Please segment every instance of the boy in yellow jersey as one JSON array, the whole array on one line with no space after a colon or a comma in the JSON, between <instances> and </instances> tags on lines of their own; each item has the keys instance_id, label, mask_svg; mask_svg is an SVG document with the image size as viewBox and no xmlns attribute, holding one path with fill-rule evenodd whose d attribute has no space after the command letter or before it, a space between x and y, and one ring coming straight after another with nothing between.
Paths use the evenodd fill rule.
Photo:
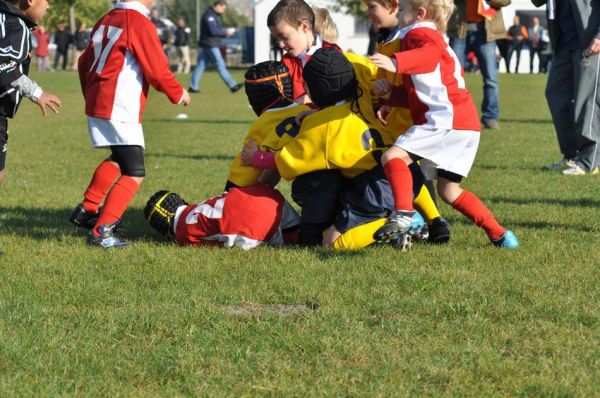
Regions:
<instances>
[{"instance_id":1,"label":"boy in yellow jersey","mask_svg":"<svg viewBox=\"0 0 600 398\"><path fill-rule=\"evenodd\" d=\"M304 118L298 135L277 153L259 151L253 142L242 150L242 163L251 164L258 169L276 169L284 179L293 180L292 195L295 201L302 206L300 234L302 244L333 244L341 233L372 220L377 220L389 211L389 185L385 184L388 189L375 189L379 193L368 197L369 203L355 203L351 206L339 205L337 201L338 197L343 198L348 190L347 186L365 173L379 168L380 182L383 176L379 164L381 154L390 144L392 137L376 119L369 120L362 112L358 99L360 92L353 67L343 54L333 48L323 48L316 51L304 67L305 86L311 99L320 110ZM367 217L355 217L355 214L364 214L361 208L369 208ZM334 224L326 238L322 239L323 230ZM365 187L353 187L360 190Z\"/></svg>"},{"instance_id":2,"label":"boy in yellow jersey","mask_svg":"<svg viewBox=\"0 0 600 398\"><path fill-rule=\"evenodd\" d=\"M378 46L378 52L389 56L400 51L400 40L398 36L399 29L397 16L399 5L398 0L362 0L368 10L368 17L379 31ZM431 197L428 190L424 187L416 198L414 204L425 217L428 225L429 233L429 241L433 243L447 243L450 237L449 225L441 216ZM377 110L377 115L380 119L393 134L395 140L413 125L409 108L397 107L391 107L384 105ZM403 85L402 76L388 72L379 68L377 72L377 80L386 78L394 87ZM431 181L427 186L431 192L435 192ZM419 166L415 163L410 171L415 175L415 169Z\"/></svg>"},{"instance_id":3,"label":"boy in yellow jersey","mask_svg":"<svg viewBox=\"0 0 600 398\"><path fill-rule=\"evenodd\" d=\"M296 136L300 128L295 121L295 117L300 113L311 108L293 103L292 81L286 66L276 61L266 61L253 66L245 73L245 89L250 105L259 118L250 127L247 135L244 140L244 146L252 139L258 146L261 151L278 151ZM259 180L262 171L241 163L241 152L235 158L231 164L227 183L225 189L226 191L233 187L246 187L256 184ZM265 179L259 182L267 182Z\"/></svg>"}]
</instances>

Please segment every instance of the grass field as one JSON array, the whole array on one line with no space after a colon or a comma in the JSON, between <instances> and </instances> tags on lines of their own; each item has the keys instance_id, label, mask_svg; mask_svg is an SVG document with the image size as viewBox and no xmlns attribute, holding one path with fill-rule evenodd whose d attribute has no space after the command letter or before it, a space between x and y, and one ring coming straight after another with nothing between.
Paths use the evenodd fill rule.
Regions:
<instances>
[{"instance_id":1,"label":"grass field","mask_svg":"<svg viewBox=\"0 0 600 398\"><path fill-rule=\"evenodd\" d=\"M231 95L213 71L205 76L201 94L194 96L190 108L175 108L162 96L153 91L145 116L147 178L124 219L134 247L116 252L86 247L84 233L70 226L66 219L84 191L92 172L106 152L90 149L79 86L74 73L33 75L48 90L61 96L64 105L59 115L43 119L36 106L26 102L12 123L6 180L0 194L0 396L63 395L94 396L534 396L553 397L600 396L600 211L600 176L565 177L541 169L560 157L543 93L546 76L501 75L501 131L483 133L478 159L464 186L478 193L500 220L518 234L523 248L514 252L493 249L484 234L447 206L440 209L452 225L452 243L442 246L419 245L407 254L386 246L353 252L262 248L251 252L205 248L184 248L166 243L145 224L142 211L147 198L160 188L174 190L192 202L219 194L224 185L228 166L254 117L242 92ZM481 76L468 76L468 84L480 104ZM281 312L279 305L298 305L298 311ZM187 112L191 118L176 122L175 114ZM289 184L282 184L282 192L289 193Z\"/></svg>"}]
</instances>

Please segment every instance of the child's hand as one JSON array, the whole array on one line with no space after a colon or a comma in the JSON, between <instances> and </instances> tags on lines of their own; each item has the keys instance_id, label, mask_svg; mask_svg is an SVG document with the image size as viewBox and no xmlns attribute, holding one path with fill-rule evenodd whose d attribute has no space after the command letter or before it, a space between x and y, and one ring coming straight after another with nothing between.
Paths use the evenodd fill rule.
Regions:
<instances>
[{"instance_id":1,"label":"child's hand","mask_svg":"<svg viewBox=\"0 0 600 398\"><path fill-rule=\"evenodd\" d=\"M368 58L379 68L396 74L397 70L396 60L380 53L376 53Z\"/></svg>"},{"instance_id":2,"label":"child's hand","mask_svg":"<svg viewBox=\"0 0 600 398\"><path fill-rule=\"evenodd\" d=\"M275 170L264 170L258 178L258 183L267 185L273 188L277 185L281 178L280 174Z\"/></svg>"},{"instance_id":3,"label":"child's hand","mask_svg":"<svg viewBox=\"0 0 600 398\"><path fill-rule=\"evenodd\" d=\"M372 91L373 91L373 93L376 97L380 97L385 99L389 99L391 93L392 87L391 83L386 79L380 79L374 83Z\"/></svg>"},{"instance_id":4,"label":"child's hand","mask_svg":"<svg viewBox=\"0 0 600 398\"><path fill-rule=\"evenodd\" d=\"M302 122L303 122L304 118L318 111L317 109L309 109L311 110L306 110L301 112L296 115L295 120L296 125L301 126Z\"/></svg>"},{"instance_id":5,"label":"child's hand","mask_svg":"<svg viewBox=\"0 0 600 398\"><path fill-rule=\"evenodd\" d=\"M191 99L190 95L188 91L184 89L182 97L179 103L179 104L183 104L184 106L188 106L191 100Z\"/></svg>"},{"instance_id":6,"label":"child's hand","mask_svg":"<svg viewBox=\"0 0 600 398\"><path fill-rule=\"evenodd\" d=\"M390 107L386 105L382 105L378 110L376 115L378 120L384 125L387 125L387 120L386 120L388 116L390 111Z\"/></svg>"},{"instance_id":7,"label":"child's hand","mask_svg":"<svg viewBox=\"0 0 600 398\"><path fill-rule=\"evenodd\" d=\"M44 91L36 101L32 101L40 107L43 114L46 117L48 113L46 107L49 107L53 112L57 114L59 109L62 105L61 101L59 98L52 94Z\"/></svg>"},{"instance_id":8,"label":"child's hand","mask_svg":"<svg viewBox=\"0 0 600 398\"><path fill-rule=\"evenodd\" d=\"M252 165L252 159L254 155L258 150L258 146L257 145L253 139L249 139L248 145L245 145L242 150L241 157L241 161L242 165Z\"/></svg>"}]
</instances>

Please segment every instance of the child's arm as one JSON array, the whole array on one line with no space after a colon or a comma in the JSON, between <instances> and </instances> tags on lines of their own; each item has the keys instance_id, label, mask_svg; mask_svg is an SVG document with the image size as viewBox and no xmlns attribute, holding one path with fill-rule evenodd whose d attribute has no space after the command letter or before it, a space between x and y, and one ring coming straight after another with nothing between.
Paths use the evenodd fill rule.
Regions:
<instances>
[{"instance_id":1,"label":"child's arm","mask_svg":"<svg viewBox=\"0 0 600 398\"><path fill-rule=\"evenodd\" d=\"M190 96L183 88L176 79L174 74L171 72L169 63L158 37L156 29L152 23L141 15L139 18L131 19L129 33L129 47L141 67L144 77L148 83L158 91L163 92L173 104L182 104L187 105L190 100Z\"/></svg>"},{"instance_id":2,"label":"child's arm","mask_svg":"<svg viewBox=\"0 0 600 398\"><path fill-rule=\"evenodd\" d=\"M9 87L15 89L23 96L28 98L39 106L46 117L47 113L46 106L50 107L56 114L61 105L60 99L51 94L45 93L41 87L22 72L20 66L29 56L26 49L24 48L27 37L24 28L20 26L7 25L3 27L7 33L0 40L0 48L6 49L0 53L0 87L5 88Z\"/></svg>"}]
</instances>

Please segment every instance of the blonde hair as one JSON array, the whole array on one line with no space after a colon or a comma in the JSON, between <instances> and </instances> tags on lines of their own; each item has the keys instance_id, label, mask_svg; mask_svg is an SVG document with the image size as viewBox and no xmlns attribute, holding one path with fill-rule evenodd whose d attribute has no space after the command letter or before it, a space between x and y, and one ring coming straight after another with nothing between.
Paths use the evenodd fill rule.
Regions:
<instances>
[{"instance_id":1,"label":"blonde hair","mask_svg":"<svg viewBox=\"0 0 600 398\"><path fill-rule=\"evenodd\" d=\"M314 8L315 18L315 25L314 32L320 35L324 41L331 43L336 43L338 38L338 33L337 28L331 17L331 16L328 10L324 8Z\"/></svg>"},{"instance_id":2,"label":"blonde hair","mask_svg":"<svg viewBox=\"0 0 600 398\"><path fill-rule=\"evenodd\" d=\"M439 32L441 33L445 33L448 21L455 10L455 6L453 0L406 0L411 6L415 10L420 7L423 7L427 12L426 19L433 21L436 25Z\"/></svg>"}]
</instances>

